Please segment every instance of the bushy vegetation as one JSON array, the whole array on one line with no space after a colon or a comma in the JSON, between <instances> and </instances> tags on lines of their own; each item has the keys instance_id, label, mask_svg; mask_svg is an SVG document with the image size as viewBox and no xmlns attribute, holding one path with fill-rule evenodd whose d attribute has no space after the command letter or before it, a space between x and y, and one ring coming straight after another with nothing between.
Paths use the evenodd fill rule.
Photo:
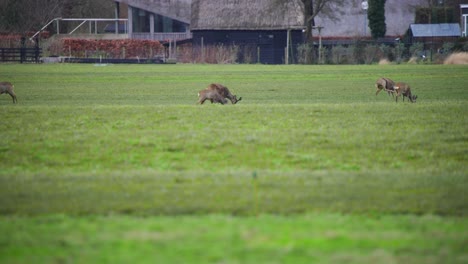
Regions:
<instances>
[{"instance_id":1,"label":"bushy vegetation","mask_svg":"<svg viewBox=\"0 0 468 264\"><path fill-rule=\"evenodd\" d=\"M369 8L367 12L367 15L369 23L369 27L371 30L371 34L374 39L385 37L386 30L385 15L385 4L386 0L369 0Z\"/></svg>"},{"instance_id":2,"label":"bushy vegetation","mask_svg":"<svg viewBox=\"0 0 468 264\"><path fill-rule=\"evenodd\" d=\"M101 56L105 58L117 58L121 59L141 57L142 58L152 58L157 55L164 55L164 48L159 41L126 39L122 40L104 40L82 39L64 38L62 39L57 39L49 42L47 52L51 54L49 55L60 56L81 57L82 58Z\"/></svg>"}]
</instances>

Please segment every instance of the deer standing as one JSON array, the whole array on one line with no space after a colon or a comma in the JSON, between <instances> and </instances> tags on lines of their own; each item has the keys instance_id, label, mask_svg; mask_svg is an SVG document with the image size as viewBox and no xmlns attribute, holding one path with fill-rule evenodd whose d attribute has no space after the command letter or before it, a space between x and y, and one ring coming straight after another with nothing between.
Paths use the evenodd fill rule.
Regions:
<instances>
[{"instance_id":1,"label":"deer standing","mask_svg":"<svg viewBox=\"0 0 468 264\"><path fill-rule=\"evenodd\" d=\"M389 97L391 93L392 96L394 96L395 89L394 91L394 85L395 83L391 79L382 77L383 78L380 78L376 81L375 86L377 88L376 95L377 96L379 92L383 89L388 92Z\"/></svg>"},{"instance_id":2,"label":"deer standing","mask_svg":"<svg viewBox=\"0 0 468 264\"><path fill-rule=\"evenodd\" d=\"M17 102L17 98L16 95L13 90L14 86L14 85L9 82L0 82L0 94L6 93L10 95L12 97L13 101L13 103L15 103Z\"/></svg>"},{"instance_id":3,"label":"deer standing","mask_svg":"<svg viewBox=\"0 0 468 264\"><path fill-rule=\"evenodd\" d=\"M401 95L403 95L403 102L405 97L409 97L407 98L413 103L415 103L417 98L417 95L412 95L410 86L407 84L403 82L397 82L394 86L394 87L396 94L396 102L398 102L398 97Z\"/></svg>"}]
</instances>

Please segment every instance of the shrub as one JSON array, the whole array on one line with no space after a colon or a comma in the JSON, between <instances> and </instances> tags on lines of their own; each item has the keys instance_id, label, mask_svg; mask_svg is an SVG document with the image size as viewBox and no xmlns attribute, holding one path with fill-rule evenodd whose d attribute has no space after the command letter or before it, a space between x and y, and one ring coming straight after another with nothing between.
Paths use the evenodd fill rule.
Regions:
<instances>
[{"instance_id":1,"label":"shrub","mask_svg":"<svg viewBox=\"0 0 468 264\"><path fill-rule=\"evenodd\" d=\"M383 57L390 61L394 59L394 58L391 47L387 45L383 44L382 43L379 47L381 53Z\"/></svg>"},{"instance_id":2,"label":"shrub","mask_svg":"<svg viewBox=\"0 0 468 264\"><path fill-rule=\"evenodd\" d=\"M385 14L385 0L370 0L369 3L369 8L367 13L368 15L369 25L370 30L371 28L371 34L374 39L380 38L385 36L386 31Z\"/></svg>"},{"instance_id":3,"label":"shrub","mask_svg":"<svg viewBox=\"0 0 468 264\"><path fill-rule=\"evenodd\" d=\"M420 42L415 42L414 44L410 46L409 50L412 57L420 57L424 49L424 44Z\"/></svg>"},{"instance_id":4,"label":"shrub","mask_svg":"<svg viewBox=\"0 0 468 264\"><path fill-rule=\"evenodd\" d=\"M372 44L368 44L364 49L364 55L363 53L364 62L365 64L369 64L373 63L377 61L382 57L382 53L380 51L379 46Z\"/></svg>"},{"instance_id":5,"label":"shrub","mask_svg":"<svg viewBox=\"0 0 468 264\"><path fill-rule=\"evenodd\" d=\"M362 41L356 41L356 44L352 46L352 53L353 51L352 61L350 61L350 63L355 64L363 64L365 59L364 60L365 52L365 48L366 46L364 42Z\"/></svg>"},{"instance_id":6,"label":"shrub","mask_svg":"<svg viewBox=\"0 0 468 264\"><path fill-rule=\"evenodd\" d=\"M197 46L192 49L191 54L192 62L197 63L225 64L230 64L238 62L240 48L236 45L225 45L219 44L221 45L209 45L203 47ZM187 50L185 56L189 56L190 51Z\"/></svg>"},{"instance_id":7,"label":"shrub","mask_svg":"<svg viewBox=\"0 0 468 264\"><path fill-rule=\"evenodd\" d=\"M215 58L215 63L220 64L229 64L236 63L238 58L239 48L237 45L229 45L225 46L221 44L222 45L214 46Z\"/></svg>"},{"instance_id":8,"label":"shrub","mask_svg":"<svg viewBox=\"0 0 468 264\"><path fill-rule=\"evenodd\" d=\"M440 52L443 54L448 54L452 52L455 46L455 43L449 42L444 42L442 46L442 50Z\"/></svg>"},{"instance_id":9,"label":"shrub","mask_svg":"<svg viewBox=\"0 0 468 264\"><path fill-rule=\"evenodd\" d=\"M330 60L332 64L341 64L346 62L347 53L347 49L344 46L340 45L336 45L331 48L330 56Z\"/></svg>"},{"instance_id":10,"label":"shrub","mask_svg":"<svg viewBox=\"0 0 468 264\"><path fill-rule=\"evenodd\" d=\"M297 62L300 64L307 64L311 62L312 60L312 56L313 48L312 44L306 43L299 45L297 49Z\"/></svg>"},{"instance_id":11,"label":"shrub","mask_svg":"<svg viewBox=\"0 0 468 264\"><path fill-rule=\"evenodd\" d=\"M395 45L394 52L397 63L400 63L403 58L403 56L405 49L404 43L398 43L396 44Z\"/></svg>"},{"instance_id":12,"label":"shrub","mask_svg":"<svg viewBox=\"0 0 468 264\"><path fill-rule=\"evenodd\" d=\"M102 56L110 58L133 58L137 57L142 58L151 58L158 54L162 54L164 50L163 47L159 41L127 39L123 40L99 40L77 39L60 39L62 49L60 55L79 57L89 57Z\"/></svg>"}]
</instances>

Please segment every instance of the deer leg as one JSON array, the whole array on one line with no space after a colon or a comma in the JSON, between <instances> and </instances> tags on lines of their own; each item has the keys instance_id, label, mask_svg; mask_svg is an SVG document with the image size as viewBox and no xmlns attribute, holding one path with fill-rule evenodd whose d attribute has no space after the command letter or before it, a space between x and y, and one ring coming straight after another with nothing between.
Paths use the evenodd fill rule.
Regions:
<instances>
[{"instance_id":1,"label":"deer leg","mask_svg":"<svg viewBox=\"0 0 468 264\"><path fill-rule=\"evenodd\" d=\"M383 89L381 88L377 88L376 95L377 97L378 93Z\"/></svg>"},{"instance_id":2,"label":"deer leg","mask_svg":"<svg viewBox=\"0 0 468 264\"><path fill-rule=\"evenodd\" d=\"M7 91L8 94L12 97L13 101L13 103L16 103L17 102L17 98L14 92L12 91Z\"/></svg>"}]
</instances>

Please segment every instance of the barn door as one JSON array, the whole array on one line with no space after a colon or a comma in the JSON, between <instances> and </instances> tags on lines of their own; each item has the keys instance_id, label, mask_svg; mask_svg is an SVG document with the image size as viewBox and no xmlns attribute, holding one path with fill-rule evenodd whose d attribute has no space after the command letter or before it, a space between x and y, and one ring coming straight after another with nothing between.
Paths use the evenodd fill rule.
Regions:
<instances>
[{"instance_id":1,"label":"barn door","mask_svg":"<svg viewBox=\"0 0 468 264\"><path fill-rule=\"evenodd\" d=\"M273 64L275 63L274 50L274 36L272 33L268 32L263 32L259 34L258 43L258 48L260 63L265 64Z\"/></svg>"}]
</instances>

